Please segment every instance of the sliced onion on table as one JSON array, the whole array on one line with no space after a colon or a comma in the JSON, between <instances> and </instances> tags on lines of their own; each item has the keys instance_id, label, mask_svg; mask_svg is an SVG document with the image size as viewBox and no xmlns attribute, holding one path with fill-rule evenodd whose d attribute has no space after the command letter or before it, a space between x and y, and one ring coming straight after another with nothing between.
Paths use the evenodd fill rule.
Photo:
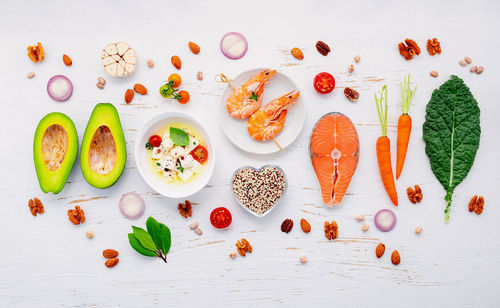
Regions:
<instances>
[{"instance_id":1,"label":"sliced onion on table","mask_svg":"<svg viewBox=\"0 0 500 308\"><path fill-rule=\"evenodd\" d=\"M65 76L61 75L54 75L48 82L47 87L47 91L50 97L54 100L60 102L66 101L71 97L73 89L73 85L71 81Z\"/></svg>"},{"instance_id":2,"label":"sliced onion on table","mask_svg":"<svg viewBox=\"0 0 500 308\"><path fill-rule=\"evenodd\" d=\"M376 214L374 218L374 222L377 228L381 231L387 232L393 229L396 224L396 216L392 210L387 209L383 209L379 211Z\"/></svg>"},{"instance_id":3,"label":"sliced onion on table","mask_svg":"<svg viewBox=\"0 0 500 308\"><path fill-rule=\"evenodd\" d=\"M143 199L139 193L133 192L125 193L120 200L119 204L120 212L126 217L131 219L135 219L139 217L143 214L145 208L145 204Z\"/></svg>"},{"instance_id":4,"label":"sliced onion on table","mask_svg":"<svg viewBox=\"0 0 500 308\"><path fill-rule=\"evenodd\" d=\"M227 57L234 60L242 58L246 54L248 47L248 43L245 37L241 33L235 32L230 32L225 34L221 40L220 44L220 48L223 54Z\"/></svg>"}]
</instances>

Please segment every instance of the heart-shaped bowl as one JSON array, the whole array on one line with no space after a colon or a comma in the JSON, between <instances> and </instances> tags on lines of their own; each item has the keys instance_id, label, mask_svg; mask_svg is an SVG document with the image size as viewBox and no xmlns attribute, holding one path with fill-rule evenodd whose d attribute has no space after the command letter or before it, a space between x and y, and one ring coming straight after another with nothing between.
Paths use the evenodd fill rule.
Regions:
<instances>
[{"instance_id":1,"label":"heart-shaped bowl","mask_svg":"<svg viewBox=\"0 0 500 308\"><path fill-rule=\"evenodd\" d=\"M280 167L273 165L265 165L257 169L251 166L244 166L237 169L233 172L230 183L230 188L233 196L239 205L248 212L253 215L257 217L263 217L267 215L275 208L276 208L279 203L283 197L287 190L288 185L288 181L285 173ZM268 167L275 168L281 172L283 176L284 180L284 186L283 191L278 199L268 210L261 214L257 213L253 211L243 204L240 200L236 195L233 188L233 184L235 179L236 174L242 170L247 168L252 169L259 172Z\"/></svg>"}]
</instances>

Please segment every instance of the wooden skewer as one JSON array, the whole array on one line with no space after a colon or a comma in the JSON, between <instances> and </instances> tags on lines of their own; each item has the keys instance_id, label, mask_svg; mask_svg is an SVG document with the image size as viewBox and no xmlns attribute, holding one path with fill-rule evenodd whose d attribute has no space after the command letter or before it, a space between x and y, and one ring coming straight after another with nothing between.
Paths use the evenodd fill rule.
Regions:
<instances>
[{"instance_id":1,"label":"wooden skewer","mask_svg":"<svg viewBox=\"0 0 500 308\"><path fill-rule=\"evenodd\" d=\"M236 90L231 83L231 79L229 79L222 73L215 76L215 81L221 83L227 83L233 90L234 91Z\"/></svg>"},{"instance_id":2,"label":"wooden skewer","mask_svg":"<svg viewBox=\"0 0 500 308\"><path fill-rule=\"evenodd\" d=\"M283 149L278 142L273 136L272 139L276 144L279 148L281 152L282 150L283 152Z\"/></svg>"}]
</instances>

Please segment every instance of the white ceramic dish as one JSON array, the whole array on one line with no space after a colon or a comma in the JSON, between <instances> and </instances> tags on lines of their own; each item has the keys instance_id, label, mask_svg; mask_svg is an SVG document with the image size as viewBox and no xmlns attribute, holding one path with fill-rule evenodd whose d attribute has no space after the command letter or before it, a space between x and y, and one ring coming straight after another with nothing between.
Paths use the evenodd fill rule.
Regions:
<instances>
[{"instance_id":1,"label":"white ceramic dish","mask_svg":"<svg viewBox=\"0 0 500 308\"><path fill-rule=\"evenodd\" d=\"M239 148L247 152L255 154L271 154L281 151L273 140L269 140L264 142L258 141L252 138L247 131L247 119L237 119L232 117L227 110L226 102L233 90L228 86L222 96L220 109L221 117L221 125L223 130L230 141ZM275 138L283 149L289 146L299 135L303 127L305 119L305 106L301 95L296 104L289 109L287 115L284 127L280 133ZM264 88L262 106L268 103L272 100L293 90L300 90L292 80L282 73L278 72ZM244 72L237 76L231 83L236 88L240 86L253 76L258 73L264 70L264 68L259 68Z\"/></svg>"},{"instance_id":2,"label":"white ceramic dish","mask_svg":"<svg viewBox=\"0 0 500 308\"><path fill-rule=\"evenodd\" d=\"M174 198L183 198L196 193L206 186L214 171L215 159L215 153L213 145L207 132L199 122L189 115L178 111L168 111L156 115L145 122L137 135L135 146L135 161L140 174L147 184L157 192L167 197ZM151 158L148 155L145 145L148 141L149 137L156 131L169 124L176 122L185 123L198 131L208 150L208 160L205 162L204 167L199 176L184 184L170 184L166 182L153 171L148 164Z\"/></svg>"},{"instance_id":3,"label":"white ceramic dish","mask_svg":"<svg viewBox=\"0 0 500 308\"><path fill-rule=\"evenodd\" d=\"M230 183L230 188L233 196L239 205L248 212L253 215L257 217L263 217L267 215L276 208L285 194L287 190L288 185L288 181L285 173L280 167L273 165L265 165L257 169L251 166L244 166L237 169L233 172ZM285 186L281 195L276 203L267 211L262 214L259 214L251 210L243 204L241 202L236 196L232 187L236 173L243 169L248 168L259 171L267 167L272 167L277 169L281 171L283 175L285 182Z\"/></svg>"}]
</instances>

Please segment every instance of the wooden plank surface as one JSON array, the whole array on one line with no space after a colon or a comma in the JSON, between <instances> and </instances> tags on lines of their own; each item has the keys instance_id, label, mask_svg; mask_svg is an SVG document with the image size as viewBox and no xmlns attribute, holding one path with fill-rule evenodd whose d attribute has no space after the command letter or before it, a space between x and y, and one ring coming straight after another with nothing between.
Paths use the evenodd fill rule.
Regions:
<instances>
[{"instance_id":1,"label":"wooden plank surface","mask_svg":"<svg viewBox=\"0 0 500 308\"><path fill-rule=\"evenodd\" d=\"M500 242L497 237L500 153L500 105L497 98L500 2L490 1L129 1L105 1L1 1L0 6L0 87L2 93L0 165L3 243L0 253L0 307L98 307L233 306L444 307L496 307L500 296L495 287L500 273ZM119 111L127 144L127 168L115 186L101 191L86 184L77 162L63 191L57 196L40 192L32 160L32 139L38 121L47 113L60 110L74 120L80 140L95 103L112 102ZM307 110L306 124L297 141L283 153L262 157L242 153L229 142L219 126L219 103L225 85L215 83L214 76L220 72L232 76L256 67L274 67L299 84ZM177 200L164 198L150 189L138 174L133 155L134 139L144 120L165 110L182 110L203 121L217 149L216 172L205 189L189 198L195 204L193 217L187 221L177 213ZM464 79L481 106L481 143L473 168L464 182L455 191L449 225L444 225L444 191L432 173L424 149L421 128L430 94L453 73ZM361 148L358 168L341 207L323 208L319 188L307 153L312 126L323 114L336 110L349 116L358 130ZM405 169L397 184L401 205L394 209L383 188L376 164L375 142L380 133L373 93L387 83L389 94L389 135L395 147L397 117L401 110L399 82L408 72L419 86L410 109L414 124ZM249 215L234 202L228 180L235 169L245 164L257 167L273 163L285 169L290 186L280 206L262 220ZM171 227L173 241L168 263L140 256L131 249L126 238L132 224L143 226L150 214ZM106 77L100 62L100 51L105 44L121 40L129 42L138 52L138 66L131 78L115 79ZM184 107L159 97L157 90L174 70L169 58L176 53L182 58L183 87L191 93L191 102ZM425 48L426 38L439 37L444 54L431 58L424 49L419 57L407 63L397 52L396 43L409 36ZM224 58L219 49L219 39L229 30L245 33L250 45L245 58L235 61ZM120 215L117 204L123 192L138 191L146 200L146 213L134 222ZM46 95L46 81L54 74L65 74L74 82L74 94L68 102L56 103ZM219 232L210 226L208 215L215 206L226 206L234 214L231 229ZM387 207L395 210L398 220L395 230L381 234L372 223L375 211ZM336 76L337 88L331 95L319 96L311 86L314 75L325 70ZM229 259L228 255L237 239L245 237L252 243L255 252L244 258ZM35 65L26 57L26 46L39 41L46 47L46 61ZM131 105L124 105L123 92L137 82L145 84L151 95L136 97ZM469 213L465 206L473 194L486 196L485 211L480 217ZM71 226L65 211L77 204L85 210L87 221L82 226ZM111 270L104 267L101 250L115 247L120 253L120 264ZM404 195L407 185L420 184L424 195L421 205L411 205ZM339 239L329 242L323 236L322 223L334 219L339 223ZM46 213L34 219L28 211L27 200L37 195L45 205ZM479 76L458 65L458 60L467 55L486 70ZM362 95L357 103L348 102L342 93L345 86L353 87ZM333 51L325 58L313 47L318 39L329 43ZM290 234L280 233L279 226L284 218L294 218L296 226ZM297 226L301 216L311 221L312 232L304 235ZM364 213L371 228L365 233L353 216ZM380 260L374 256L375 247L380 240L386 244L386 255ZM198 237L187 226L192 220L200 221L204 234ZM298 45L306 55L304 61L295 60L288 51ZM392 250L399 250L403 262L397 267L389 263ZM202 51L198 56L188 52L187 41L198 42ZM353 74L346 73L355 53L362 57ZM95 87L96 77L103 76L108 80L104 91ZM73 57L73 67L65 67L61 59L63 52ZM148 57L156 61L153 70L145 66ZM199 69L206 75L202 82L195 79ZM413 234L417 224L424 228L422 235ZM302 266L298 256L307 255L309 262ZM96 234L91 241L84 236L88 229ZM30 81L24 76L32 70L37 76ZM431 69L439 71L439 78L429 77Z\"/></svg>"}]
</instances>

